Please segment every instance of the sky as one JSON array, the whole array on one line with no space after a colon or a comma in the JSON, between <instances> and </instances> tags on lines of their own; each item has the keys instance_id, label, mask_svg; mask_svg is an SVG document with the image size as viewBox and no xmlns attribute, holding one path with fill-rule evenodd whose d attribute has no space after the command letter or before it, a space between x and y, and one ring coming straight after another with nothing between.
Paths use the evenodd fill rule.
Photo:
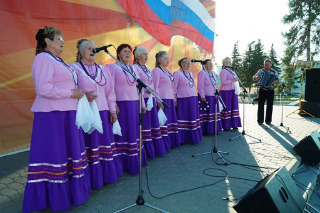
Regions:
<instances>
[{"instance_id":1,"label":"sky","mask_svg":"<svg viewBox=\"0 0 320 213\"><path fill-rule=\"evenodd\" d=\"M216 0L216 26L215 31L216 35L214 42L215 61L218 66L222 64L222 59L227 56L231 57L234 45L239 40L239 52L243 55L249 43L253 41L258 41L259 38L264 46L264 52L269 53L272 43L279 59L282 58L285 47L283 43L285 41L281 34L289 29L289 27L282 24L282 17L286 14L288 14L288 0Z\"/></svg>"}]
</instances>

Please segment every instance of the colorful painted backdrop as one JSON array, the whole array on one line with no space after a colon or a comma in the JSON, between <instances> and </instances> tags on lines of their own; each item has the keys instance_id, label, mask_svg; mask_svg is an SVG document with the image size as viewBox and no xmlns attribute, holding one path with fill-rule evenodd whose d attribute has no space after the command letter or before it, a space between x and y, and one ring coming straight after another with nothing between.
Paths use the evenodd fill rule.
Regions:
<instances>
[{"instance_id":1,"label":"colorful painted backdrop","mask_svg":"<svg viewBox=\"0 0 320 213\"><path fill-rule=\"evenodd\" d=\"M215 32L214 34L215 2L211 0L99 0L30 0L26 1L16 0L0 0L0 21L1 25L0 36L0 147L0 156L9 153L29 148L32 125L33 115L30 111L35 95L34 87L31 74L31 67L35 53L36 40L35 35L38 29L47 26L54 26L62 31L65 42L64 51L61 56L67 63L75 62L76 42L83 37L94 41L97 47L112 43L116 47L122 43L128 43L133 46L145 46L149 51L149 57L148 66L153 69L155 61L155 53L161 50L169 51L170 61L169 69L173 71L178 70L177 60L185 56L197 59L211 58L213 53ZM103 51L96 55L96 62L101 64L114 63L113 59ZM192 64L192 71L196 74L200 68L198 64ZM109 48L110 52L115 56L115 49Z\"/></svg>"}]
</instances>

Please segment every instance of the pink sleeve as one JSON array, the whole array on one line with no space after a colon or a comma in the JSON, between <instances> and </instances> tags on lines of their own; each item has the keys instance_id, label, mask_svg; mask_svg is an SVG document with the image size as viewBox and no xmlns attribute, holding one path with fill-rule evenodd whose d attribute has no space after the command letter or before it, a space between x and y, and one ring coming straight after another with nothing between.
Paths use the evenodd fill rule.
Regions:
<instances>
[{"instance_id":1,"label":"pink sleeve","mask_svg":"<svg viewBox=\"0 0 320 213\"><path fill-rule=\"evenodd\" d=\"M54 73L54 65L55 67L54 61L48 58L45 54L41 54L36 58L34 63L32 67L32 72L35 83L35 85L36 93L40 96L42 96L51 99L61 99L68 98L72 97L73 93L72 89L69 89L58 87L53 83Z\"/></svg>"},{"instance_id":2,"label":"pink sleeve","mask_svg":"<svg viewBox=\"0 0 320 213\"><path fill-rule=\"evenodd\" d=\"M175 103L177 101L177 97L179 82L180 78L179 80L180 74L178 72L180 71L175 71L173 74L174 80L173 85L174 99Z\"/></svg>"},{"instance_id":3,"label":"pink sleeve","mask_svg":"<svg viewBox=\"0 0 320 213\"><path fill-rule=\"evenodd\" d=\"M228 77L228 71L227 71L223 69L222 69L220 73L220 77L221 85L228 85L233 84L233 79L229 80Z\"/></svg>"},{"instance_id":4,"label":"pink sleeve","mask_svg":"<svg viewBox=\"0 0 320 213\"><path fill-rule=\"evenodd\" d=\"M111 113L115 113L116 111L115 106L116 108L116 97L114 89L114 81L109 70L105 65L102 70L105 75L106 79L106 83L105 90L106 98L108 102L109 109Z\"/></svg>"},{"instance_id":5,"label":"pink sleeve","mask_svg":"<svg viewBox=\"0 0 320 213\"><path fill-rule=\"evenodd\" d=\"M136 77L141 80L140 77L139 69L135 68L137 67L133 65L131 65L133 70L136 74ZM142 88L141 94L142 92L141 96L142 94L142 108L146 108L146 106L143 96L144 98L144 95L145 89ZM138 85L137 81L136 84Z\"/></svg>"},{"instance_id":6,"label":"pink sleeve","mask_svg":"<svg viewBox=\"0 0 320 213\"><path fill-rule=\"evenodd\" d=\"M204 71L200 71L198 74L198 82L197 86L198 92L201 98L205 98L205 93L204 89L205 77L206 77Z\"/></svg>"},{"instance_id":7,"label":"pink sleeve","mask_svg":"<svg viewBox=\"0 0 320 213\"><path fill-rule=\"evenodd\" d=\"M159 96L159 90L160 76L160 72L156 69L155 68L152 72L153 77L153 81L154 89L155 94ZM159 102L158 99L157 102Z\"/></svg>"}]
</instances>

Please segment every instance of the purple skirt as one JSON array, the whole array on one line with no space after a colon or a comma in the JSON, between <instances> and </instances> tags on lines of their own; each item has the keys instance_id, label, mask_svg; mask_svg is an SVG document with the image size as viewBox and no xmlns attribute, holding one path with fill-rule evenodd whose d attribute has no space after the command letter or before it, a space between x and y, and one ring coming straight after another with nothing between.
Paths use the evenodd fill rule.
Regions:
<instances>
[{"instance_id":1,"label":"purple skirt","mask_svg":"<svg viewBox=\"0 0 320 213\"><path fill-rule=\"evenodd\" d=\"M202 132L200 122L200 120L198 103L198 99L197 95L192 97L180 98L177 99L177 114L178 122L179 134L181 142L182 143L187 143L185 142L194 143L200 143L202 139Z\"/></svg>"},{"instance_id":2,"label":"purple skirt","mask_svg":"<svg viewBox=\"0 0 320 213\"><path fill-rule=\"evenodd\" d=\"M116 150L114 136L112 130L112 125L110 121L110 116L109 111L100 111L100 116L102 121L103 131L103 135L96 130L89 134L84 133L84 136L90 169L91 175L91 184L94 189L99 189L105 184L113 183L117 181L117 178L123 175L123 171L120 158L116 154Z\"/></svg>"},{"instance_id":3,"label":"purple skirt","mask_svg":"<svg viewBox=\"0 0 320 213\"><path fill-rule=\"evenodd\" d=\"M143 123L142 127L143 131L142 138L145 150L146 150L147 157L153 159L157 156L161 156L165 154L166 154L166 150L164 142L162 138L159 121L158 118L158 113L156 103L154 97L153 99L153 108L149 111L146 112L146 114L143 114ZM147 103L148 99L149 98L145 98L145 103Z\"/></svg>"},{"instance_id":4,"label":"purple skirt","mask_svg":"<svg viewBox=\"0 0 320 213\"><path fill-rule=\"evenodd\" d=\"M81 205L88 200L91 191L90 184L90 175L82 130L77 128L75 124L76 115L76 111L55 111L51 112L35 112L34 117L29 159L28 178L26 185L24 195L23 212L29 212L37 210L42 210L50 207L51 211L66 211L71 209L72 205Z\"/></svg>"},{"instance_id":5,"label":"purple skirt","mask_svg":"<svg viewBox=\"0 0 320 213\"><path fill-rule=\"evenodd\" d=\"M167 119L166 123L162 126L161 127L161 132L164 142L167 151L170 151L170 147L179 147L181 144L179 134L177 117L176 112L176 110L173 99L161 99L169 106L169 110L165 106L163 110L165 115L166 115Z\"/></svg>"},{"instance_id":6,"label":"purple skirt","mask_svg":"<svg viewBox=\"0 0 320 213\"><path fill-rule=\"evenodd\" d=\"M242 127L241 126L241 120L239 114L239 108L238 99L238 95L235 94L235 90L224 90L220 91L221 98L222 98L228 110L228 111L223 110L220 114L221 114L222 128L225 130L229 130L232 128Z\"/></svg>"},{"instance_id":7,"label":"purple skirt","mask_svg":"<svg viewBox=\"0 0 320 213\"><path fill-rule=\"evenodd\" d=\"M215 96L205 96L207 103L200 102L200 98L199 100L200 104L199 105L200 118L202 133L205 134L211 134L215 133L215 100L216 100ZM222 131L222 125L219 110L219 105L217 102L217 133Z\"/></svg>"},{"instance_id":8,"label":"purple skirt","mask_svg":"<svg viewBox=\"0 0 320 213\"><path fill-rule=\"evenodd\" d=\"M140 170L139 169L139 161L140 163L139 154L139 149L140 145L139 140L139 100L135 101L117 101L117 105L120 111L119 116L118 114L118 119L121 129L122 136L115 135L115 140L117 155L120 157L122 166L124 171L130 174L139 174ZM142 166L145 166L147 162L146 157L145 150L142 143L142 150L141 148L142 158Z\"/></svg>"}]
</instances>

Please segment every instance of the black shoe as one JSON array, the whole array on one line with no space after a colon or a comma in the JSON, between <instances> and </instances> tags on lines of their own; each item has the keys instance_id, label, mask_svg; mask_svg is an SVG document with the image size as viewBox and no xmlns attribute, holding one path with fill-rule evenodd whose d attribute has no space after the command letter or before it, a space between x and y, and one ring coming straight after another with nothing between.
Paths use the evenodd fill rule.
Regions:
<instances>
[{"instance_id":1,"label":"black shoe","mask_svg":"<svg viewBox=\"0 0 320 213\"><path fill-rule=\"evenodd\" d=\"M262 122L258 122L259 125L262 125L264 123Z\"/></svg>"},{"instance_id":2,"label":"black shoe","mask_svg":"<svg viewBox=\"0 0 320 213\"><path fill-rule=\"evenodd\" d=\"M267 125L271 125L271 122L266 122Z\"/></svg>"}]
</instances>

